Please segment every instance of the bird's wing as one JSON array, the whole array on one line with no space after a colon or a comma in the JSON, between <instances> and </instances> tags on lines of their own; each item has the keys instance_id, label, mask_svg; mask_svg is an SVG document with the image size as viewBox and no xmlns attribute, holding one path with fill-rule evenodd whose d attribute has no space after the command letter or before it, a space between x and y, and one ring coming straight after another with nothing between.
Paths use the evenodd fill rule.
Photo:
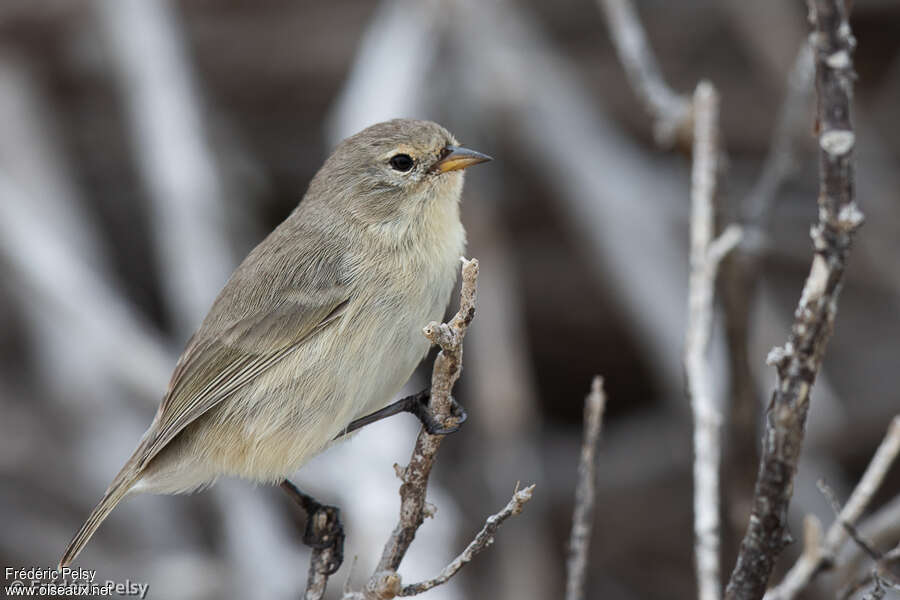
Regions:
<instances>
[{"instance_id":1,"label":"bird's wing","mask_svg":"<svg viewBox=\"0 0 900 600\"><path fill-rule=\"evenodd\" d=\"M308 295L284 291L279 294L280 300L275 307L259 311L239 320L218 335L210 336L201 329L190 341L174 372L166 395L150 428L133 458L137 470L141 470L185 427L278 362L318 332L340 318L348 303L348 292L343 286L336 285L329 289L318 289L313 302Z\"/></svg>"}]
</instances>

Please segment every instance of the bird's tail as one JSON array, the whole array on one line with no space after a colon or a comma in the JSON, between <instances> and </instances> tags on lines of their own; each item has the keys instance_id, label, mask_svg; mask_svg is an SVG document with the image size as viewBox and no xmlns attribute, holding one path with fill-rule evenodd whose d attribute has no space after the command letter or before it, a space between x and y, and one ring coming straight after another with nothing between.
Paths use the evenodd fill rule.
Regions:
<instances>
[{"instance_id":1,"label":"bird's tail","mask_svg":"<svg viewBox=\"0 0 900 600\"><path fill-rule=\"evenodd\" d=\"M75 559L105 519L141 476L140 471L133 466L131 460L115 478L98 504L93 510L87 519L68 545L59 563L59 568L67 566Z\"/></svg>"}]
</instances>

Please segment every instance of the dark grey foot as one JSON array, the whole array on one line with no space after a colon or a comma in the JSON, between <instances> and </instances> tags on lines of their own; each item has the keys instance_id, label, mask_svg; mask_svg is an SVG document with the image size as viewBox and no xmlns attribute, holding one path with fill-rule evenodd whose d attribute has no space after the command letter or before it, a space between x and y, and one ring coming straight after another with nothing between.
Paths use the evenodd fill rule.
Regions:
<instances>
[{"instance_id":1,"label":"dark grey foot","mask_svg":"<svg viewBox=\"0 0 900 600\"><path fill-rule=\"evenodd\" d=\"M333 549L332 558L326 566L326 575L331 575L339 569L343 561L343 551L345 535L340 518L340 513L337 507L321 504L312 497L298 489L292 482L286 480L280 485L295 502L303 508L307 515L307 521L303 539L304 544L316 550Z\"/></svg>"},{"instance_id":2,"label":"dark grey foot","mask_svg":"<svg viewBox=\"0 0 900 600\"><path fill-rule=\"evenodd\" d=\"M435 418L430 407L430 390L426 389L416 394L403 398L380 410L355 420L337 437L339 437L382 419L403 412L409 412L418 418L427 432L432 435L445 435L456 432L467 418L467 414L464 408L451 396L451 414L458 419L455 426L446 427Z\"/></svg>"},{"instance_id":3,"label":"dark grey foot","mask_svg":"<svg viewBox=\"0 0 900 600\"><path fill-rule=\"evenodd\" d=\"M453 433L459 430L462 424L467 418L467 414L464 408L452 397L450 398L451 402L451 413L457 420L457 424L449 427L438 421L434 416L430 406L430 388L418 393L403 400L408 400L409 407L406 409L417 417L427 432L432 435L445 435Z\"/></svg>"}]
</instances>

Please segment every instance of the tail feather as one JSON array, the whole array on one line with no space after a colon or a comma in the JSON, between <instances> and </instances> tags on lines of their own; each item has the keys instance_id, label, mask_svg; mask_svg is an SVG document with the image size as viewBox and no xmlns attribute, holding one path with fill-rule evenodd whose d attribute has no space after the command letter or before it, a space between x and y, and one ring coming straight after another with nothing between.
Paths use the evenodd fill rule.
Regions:
<instances>
[{"instance_id":1,"label":"tail feather","mask_svg":"<svg viewBox=\"0 0 900 600\"><path fill-rule=\"evenodd\" d=\"M141 476L139 471L127 465L117 476L98 504L93 510L87 519L68 545L59 563L59 568L67 566L75 559L105 519Z\"/></svg>"}]
</instances>

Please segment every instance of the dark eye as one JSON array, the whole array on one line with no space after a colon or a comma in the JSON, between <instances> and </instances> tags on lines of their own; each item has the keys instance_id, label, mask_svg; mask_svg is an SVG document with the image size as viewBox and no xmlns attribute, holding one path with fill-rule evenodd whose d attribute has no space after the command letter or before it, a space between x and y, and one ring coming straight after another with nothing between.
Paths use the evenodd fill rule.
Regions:
<instances>
[{"instance_id":1,"label":"dark eye","mask_svg":"<svg viewBox=\"0 0 900 600\"><path fill-rule=\"evenodd\" d=\"M405 172L409 171L414 166L414 161L408 154L396 154L388 161L392 168L398 171Z\"/></svg>"}]
</instances>

